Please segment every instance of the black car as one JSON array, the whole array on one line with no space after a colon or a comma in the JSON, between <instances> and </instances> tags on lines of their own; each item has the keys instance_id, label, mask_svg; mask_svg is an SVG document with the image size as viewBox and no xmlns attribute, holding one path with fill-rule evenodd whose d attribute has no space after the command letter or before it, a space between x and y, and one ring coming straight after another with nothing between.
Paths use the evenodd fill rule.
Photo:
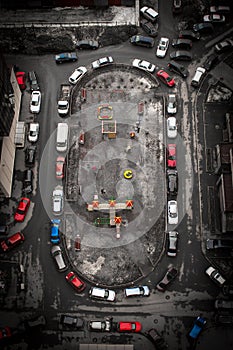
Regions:
<instances>
[{"instance_id":1,"label":"black car","mask_svg":"<svg viewBox=\"0 0 233 350\"><path fill-rule=\"evenodd\" d=\"M193 30L194 32L198 32L198 33L203 35L207 34L205 35L212 34L214 31L214 26L210 23L197 23L193 25Z\"/></svg>"},{"instance_id":2,"label":"black car","mask_svg":"<svg viewBox=\"0 0 233 350\"><path fill-rule=\"evenodd\" d=\"M233 325L233 315L230 313L225 312L223 313L218 313L216 314L214 320L215 318L215 323L223 325L229 326Z\"/></svg>"},{"instance_id":3,"label":"black car","mask_svg":"<svg viewBox=\"0 0 233 350\"><path fill-rule=\"evenodd\" d=\"M185 51L177 50L179 51L174 51L170 53L170 58L174 60L178 60L191 61L192 59L192 55L189 51Z\"/></svg>"},{"instance_id":4,"label":"black car","mask_svg":"<svg viewBox=\"0 0 233 350\"><path fill-rule=\"evenodd\" d=\"M177 170L173 169L168 169L167 172L167 193L172 196L177 195L178 189L178 174Z\"/></svg>"},{"instance_id":5,"label":"black car","mask_svg":"<svg viewBox=\"0 0 233 350\"><path fill-rule=\"evenodd\" d=\"M183 49L188 50L192 48L192 40L188 39L179 38L177 39L173 39L172 42L172 46L177 49Z\"/></svg>"},{"instance_id":6,"label":"black car","mask_svg":"<svg viewBox=\"0 0 233 350\"><path fill-rule=\"evenodd\" d=\"M33 171L31 169L27 169L26 171L25 169L24 176L24 192L27 193L31 193L33 190Z\"/></svg>"},{"instance_id":7,"label":"black car","mask_svg":"<svg viewBox=\"0 0 233 350\"><path fill-rule=\"evenodd\" d=\"M164 340L157 330L154 328L151 329L145 332L146 336L156 345L156 349L164 349L164 350L168 348L168 347Z\"/></svg>"},{"instance_id":8,"label":"black car","mask_svg":"<svg viewBox=\"0 0 233 350\"><path fill-rule=\"evenodd\" d=\"M37 147L33 145L29 146L28 146L25 151L25 164L28 166L33 166L35 163L35 159L36 151Z\"/></svg>"},{"instance_id":9,"label":"black car","mask_svg":"<svg viewBox=\"0 0 233 350\"><path fill-rule=\"evenodd\" d=\"M75 52L70 52L72 53L61 53L56 55L55 58L56 63L59 64L69 62L75 62L79 59L78 58Z\"/></svg>"},{"instance_id":10,"label":"black car","mask_svg":"<svg viewBox=\"0 0 233 350\"><path fill-rule=\"evenodd\" d=\"M219 56L216 54L211 54L207 59L204 64L203 67L208 71L210 71L212 67L213 68L219 61Z\"/></svg>"},{"instance_id":11,"label":"black car","mask_svg":"<svg viewBox=\"0 0 233 350\"><path fill-rule=\"evenodd\" d=\"M60 317L60 324L68 328L73 328L78 329L83 327L84 323L84 321L80 318L72 315L68 315L62 314Z\"/></svg>"},{"instance_id":12,"label":"black car","mask_svg":"<svg viewBox=\"0 0 233 350\"><path fill-rule=\"evenodd\" d=\"M225 39L225 40L219 43L214 46L215 52L219 54L220 53L221 53L231 50L233 47L233 40L229 39Z\"/></svg>"},{"instance_id":13,"label":"black car","mask_svg":"<svg viewBox=\"0 0 233 350\"><path fill-rule=\"evenodd\" d=\"M145 19L142 19L140 22L140 24L142 28L148 35L152 37L156 37L158 34L158 23L157 23L154 25L150 22Z\"/></svg>"},{"instance_id":14,"label":"black car","mask_svg":"<svg viewBox=\"0 0 233 350\"><path fill-rule=\"evenodd\" d=\"M233 285L226 285L228 284L224 285L222 288L222 291L223 295L229 297L231 300L233 297Z\"/></svg>"},{"instance_id":15,"label":"black car","mask_svg":"<svg viewBox=\"0 0 233 350\"><path fill-rule=\"evenodd\" d=\"M168 68L169 70L178 74L184 78L186 78L188 75L188 70L182 65L177 62L173 61L174 62L169 62L168 64Z\"/></svg>"},{"instance_id":16,"label":"black car","mask_svg":"<svg viewBox=\"0 0 233 350\"><path fill-rule=\"evenodd\" d=\"M178 274L178 270L174 267L170 267L166 272L163 278L156 286L157 290L162 291L160 292L165 292L166 289L169 284L175 279Z\"/></svg>"},{"instance_id":17,"label":"black car","mask_svg":"<svg viewBox=\"0 0 233 350\"><path fill-rule=\"evenodd\" d=\"M81 40L76 43L76 48L79 49L88 49L86 50L90 49L95 50L99 48L99 44L98 41L94 40Z\"/></svg>"},{"instance_id":18,"label":"black car","mask_svg":"<svg viewBox=\"0 0 233 350\"><path fill-rule=\"evenodd\" d=\"M29 84L30 82L30 87L31 91L39 90L38 78L37 77L36 73L34 71L30 71L28 74Z\"/></svg>"},{"instance_id":19,"label":"black car","mask_svg":"<svg viewBox=\"0 0 233 350\"><path fill-rule=\"evenodd\" d=\"M24 322L26 328L28 329L32 329L36 328L35 329L44 327L46 324L46 320L44 316L42 315L38 315L40 316L37 316L33 318L29 319Z\"/></svg>"},{"instance_id":20,"label":"black car","mask_svg":"<svg viewBox=\"0 0 233 350\"><path fill-rule=\"evenodd\" d=\"M195 33L191 30L183 30L179 32L179 38L189 39L193 41L196 41L200 39L200 33Z\"/></svg>"}]
</instances>

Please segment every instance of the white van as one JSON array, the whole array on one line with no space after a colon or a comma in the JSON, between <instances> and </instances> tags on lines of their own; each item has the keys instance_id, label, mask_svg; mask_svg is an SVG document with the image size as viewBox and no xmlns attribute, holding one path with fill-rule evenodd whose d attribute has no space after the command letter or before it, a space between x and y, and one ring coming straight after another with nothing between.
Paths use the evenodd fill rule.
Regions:
<instances>
[{"instance_id":1,"label":"white van","mask_svg":"<svg viewBox=\"0 0 233 350\"><path fill-rule=\"evenodd\" d=\"M58 152L63 152L67 151L68 145L68 133L69 129L67 123L58 123L57 130L56 148Z\"/></svg>"},{"instance_id":2,"label":"white van","mask_svg":"<svg viewBox=\"0 0 233 350\"><path fill-rule=\"evenodd\" d=\"M192 79L191 84L193 87L197 87L199 86L204 75L206 71L205 68L201 67L197 67L194 77Z\"/></svg>"}]
</instances>

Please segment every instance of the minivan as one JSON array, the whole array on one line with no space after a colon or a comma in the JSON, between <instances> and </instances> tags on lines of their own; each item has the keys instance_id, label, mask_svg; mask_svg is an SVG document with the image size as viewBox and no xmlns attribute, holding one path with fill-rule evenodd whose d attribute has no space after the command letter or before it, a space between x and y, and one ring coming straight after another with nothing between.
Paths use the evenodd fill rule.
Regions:
<instances>
[{"instance_id":1,"label":"minivan","mask_svg":"<svg viewBox=\"0 0 233 350\"><path fill-rule=\"evenodd\" d=\"M33 171L30 169L28 169L24 171L24 192L27 193L31 193L33 190Z\"/></svg>"},{"instance_id":2,"label":"minivan","mask_svg":"<svg viewBox=\"0 0 233 350\"><path fill-rule=\"evenodd\" d=\"M130 38L130 40L131 44L139 46L147 47L148 48L152 48L154 45L155 44L154 39L153 39L150 37L138 35L135 35Z\"/></svg>"},{"instance_id":3,"label":"minivan","mask_svg":"<svg viewBox=\"0 0 233 350\"><path fill-rule=\"evenodd\" d=\"M208 250L211 249L228 249L233 250L233 240L219 239L207 239L206 243L206 247Z\"/></svg>"},{"instance_id":4,"label":"minivan","mask_svg":"<svg viewBox=\"0 0 233 350\"><path fill-rule=\"evenodd\" d=\"M191 85L196 88L199 86L201 82L206 71L205 68L201 67L197 67L195 74L191 81Z\"/></svg>"},{"instance_id":5,"label":"minivan","mask_svg":"<svg viewBox=\"0 0 233 350\"><path fill-rule=\"evenodd\" d=\"M68 130L69 132L68 124L66 123L58 123L57 130L56 148L58 152L63 152L67 151L68 143Z\"/></svg>"},{"instance_id":6,"label":"minivan","mask_svg":"<svg viewBox=\"0 0 233 350\"><path fill-rule=\"evenodd\" d=\"M148 35L152 37L156 37L158 34L158 25L157 23L155 27L151 22L150 22L145 19L142 19L140 22L140 24L142 28Z\"/></svg>"},{"instance_id":7,"label":"minivan","mask_svg":"<svg viewBox=\"0 0 233 350\"><path fill-rule=\"evenodd\" d=\"M167 172L167 193L170 195L177 195L178 189L178 173L176 169L168 169Z\"/></svg>"},{"instance_id":8,"label":"minivan","mask_svg":"<svg viewBox=\"0 0 233 350\"><path fill-rule=\"evenodd\" d=\"M215 302L215 308L218 309L233 309L233 302L232 300L228 300L216 299Z\"/></svg>"},{"instance_id":9,"label":"minivan","mask_svg":"<svg viewBox=\"0 0 233 350\"><path fill-rule=\"evenodd\" d=\"M30 87L31 91L38 90L39 90L38 80L35 72L34 71L30 71L28 74L29 81L30 83Z\"/></svg>"},{"instance_id":10,"label":"minivan","mask_svg":"<svg viewBox=\"0 0 233 350\"><path fill-rule=\"evenodd\" d=\"M188 70L182 65L177 62L173 61L168 63L168 68L169 70L178 74L184 78L186 78L188 75Z\"/></svg>"},{"instance_id":11,"label":"minivan","mask_svg":"<svg viewBox=\"0 0 233 350\"><path fill-rule=\"evenodd\" d=\"M198 23L193 25L193 31L196 32L197 32L204 35L207 34L212 34L214 31L214 26L210 23Z\"/></svg>"}]
</instances>

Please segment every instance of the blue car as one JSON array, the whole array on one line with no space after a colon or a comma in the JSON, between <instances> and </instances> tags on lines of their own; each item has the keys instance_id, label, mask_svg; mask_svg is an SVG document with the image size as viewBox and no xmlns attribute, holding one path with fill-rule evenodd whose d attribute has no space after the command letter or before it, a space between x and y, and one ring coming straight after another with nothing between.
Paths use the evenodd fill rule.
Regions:
<instances>
[{"instance_id":1,"label":"blue car","mask_svg":"<svg viewBox=\"0 0 233 350\"><path fill-rule=\"evenodd\" d=\"M62 53L55 55L55 59L56 63L60 64L66 62L75 62L79 59L78 58L75 52L68 52L66 53Z\"/></svg>"},{"instance_id":2,"label":"blue car","mask_svg":"<svg viewBox=\"0 0 233 350\"><path fill-rule=\"evenodd\" d=\"M60 224L61 220L59 219L54 219L52 220L51 221L51 231L50 240L52 244L58 244L60 242L59 229Z\"/></svg>"},{"instance_id":3,"label":"blue car","mask_svg":"<svg viewBox=\"0 0 233 350\"><path fill-rule=\"evenodd\" d=\"M206 319L203 318L199 316L200 317L197 317L191 330L189 334L190 337L194 339L197 339L199 335L204 327L204 326L206 323Z\"/></svg>"}]
</instances>

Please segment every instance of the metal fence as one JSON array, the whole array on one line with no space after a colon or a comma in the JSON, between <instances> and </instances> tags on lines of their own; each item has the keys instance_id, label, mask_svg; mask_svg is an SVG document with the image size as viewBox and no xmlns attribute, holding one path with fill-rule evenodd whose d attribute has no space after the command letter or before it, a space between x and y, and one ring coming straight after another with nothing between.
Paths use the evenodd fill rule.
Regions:
<instances>
[{"instance_id":1,"label":"metal fence","mask_svg":"<svg viewBox=\"0 0 233 350\"><path fill-rule=\"evenodd\" d=\"M66 23L39 23L41 22L35 23L36 22L30 23L24 23L20 22L16 23L0 23L0 28L5 28L3 29L12 28L35 28L33 29L42 28L48 28L46 27L53 28L68 28L66 27L72 28L76 27L105 26L121 26L125 25L126 26L131 26L136 24L130 21L114 21L116 22L110 21L94 21L88 22L90 21L84 21L86 22Z\"/></svg>"}]
</instances>

